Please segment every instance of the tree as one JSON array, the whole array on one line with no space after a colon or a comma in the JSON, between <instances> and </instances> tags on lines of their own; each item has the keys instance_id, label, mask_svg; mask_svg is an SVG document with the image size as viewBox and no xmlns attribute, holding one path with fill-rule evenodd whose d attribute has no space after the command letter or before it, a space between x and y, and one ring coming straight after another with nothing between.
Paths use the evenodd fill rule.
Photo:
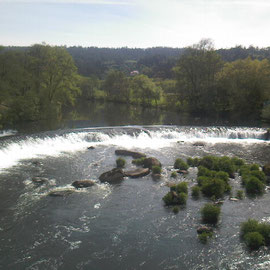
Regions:
<instances>
[{"instance_id":1,"label":"tree","mask_svg":"<svg viewBox=\"0 0 270 270\"><path fill-rule=\"evenodd\" d=\"M156 106L157 105L159 98L160 100L161 92L161 88L157 86L156 85L153 81L153 80L149 78L145 75L137 75L131 80L131 84L132 94L135 99L144 106L148 106L152 104L152 101L155 101Z\"/></svg>"},{"instance_id":2,"label":"tree","mask_svg":"<svg viewBox=\"0 0 270 270\"><path fill-rule=\"evenodd\" d=\"M187 48L181 57L175 69L177 80L177 88L179 92L181 101L183 104L187 104L187 107L190 112L195 113L208 112L214 109L215 103L214 105L215 96L216 76L222 67L223 64L220 57L214 49L211 40L207 39L202 39L199 43Z\"/></svg>"},{"instance_id":3,"label":"tree","mask_svg":"<svg viewBox=\"0 0 270 270\"><path fill-rule=\"evenodd\" d=\"M30 69L32 77L36 90L41 98L40 101L41 111L50 112L52 108L55 114L61 112L62 105L66 105L68 103L73 105L76 97L80 92L79 88L77 86L79 78L77 73L77 69L71 56L64 47L51 47L47 45L35 45L30 48L28 55L32 58Z\"/></svg>"},{"instance_id":4,"label":"tree","mask_svg":"<svg viewBox=\"0 0 270 270\"><path fill-rule=\"evenodd\" d=\"M77 70L71 57L64 48L58 47L51 47L47 45L35 45L28 50L24 51L19 51L7 50L0 54L0 105L1 113L8 122L14 122L24 120L32 120L54 118L58 117L61 113L63 105L74 104L76 96L81 92L77 86L78 80Z\"/></svg>"},{"instance_id":5,"label":"tree","mask_svg":"<svg viewBox=\"0 0 270 270\"><path fill-rule=\"evenodd\" d=\"M268 60L252 60L250 57L243 60L238 60L231 63L226 63L224 67L217 77L218 83L218 90L217 101L216 103L220 111L228 111L241 114L259 116L263 107L263 102L270 98L270 64Z\"/></svg>"},{"instance_id":6,"label":"tree","mask_svg":"<svg viewBox=\"0 0 270 270\"><path fill-rule=\"evenodd\" d=\"M100 85L100 82L97 77L93 76L92 77L88 77L80 76L80 79L79 86L82 92L82 97L88 99L94 99L95 97L95 92L99 89Z\"/></svg>"},{"instance_id":7,"label":"tree","mask_svg":"<svg viewBox=\"0 0 270 270\"><path fill-rule=\"evenodd\" d=\"M107 75L104 82L103 88L106 93L108 98L112 100L119 101L124 101L128 103L130 99L130 94L129 83L128 79L123 72L115 70L111 70Z\"/></svg>"}]
</instances>

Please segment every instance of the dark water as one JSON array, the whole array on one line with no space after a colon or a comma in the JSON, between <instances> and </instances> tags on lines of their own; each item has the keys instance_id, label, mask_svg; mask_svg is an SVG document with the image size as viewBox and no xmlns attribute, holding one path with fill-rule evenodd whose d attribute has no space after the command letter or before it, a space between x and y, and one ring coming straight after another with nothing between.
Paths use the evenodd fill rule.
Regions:
<instances>
[{"instance_id":1,"label":"dark water","mask_svg":"<svg viewBox=\"0 0 270 270\"><path fill-rule=\"evenodd\" d=\"M2 135L0 142L0 260L0 269L163 269L270 269L270 254L267 248L251 254L239 239L239 224L249 218L255 218L270 222L270 195L268 191L261 197L254 199L246 198L242 201L236 202L229 201L227 196L222 207L222 218L216 229L214 238L205 246L198 241L196 230L201 221L199 210L208 199L202 198L198 200L188 199L187 206L176 215L163 205L162 198L168 191L167 181L189 181L189 188L196 184L196 169L190 169L188 177L178 176L177 180L172 180L170 176L175 158L200 157L207 154L237 156L243 158L248 162L255 162L262 164L270 160L270 143L262 140L263 128L226 127L166 126L136 126L93 128L79 127L83 122L70 122L67 129L35 133L19 133L14 136L7 136L9 131ZM100 174L115 167L116 158L114 151L120 148L137 150L159 159L163 165L163 172L160 180L153 179L151 175L137 179L125 179L119 184L101 184L98 179ZM96 185L86 189L76 190L70 185L74 180L91 179L96 180ZM48 193L55 190L71 190L71 195L64 197L49 197ZM34 184L31 179L35 176L41 176L49 179L43 184ZM234 193L241 188L239 176L231 182ZM126 158L128 169L134 168L130 158ZM206 144L200 147L192 145L199 140ZM87 146L95 146L94 150L87 150Z\"/></svg>"},{"instance_id":2,"label":"dark water","mask_svg":"<svg viewBox=\"0 0 270 270\"><path fill-rule=\"evenodd\" d=\"M17 124L16 129L24 133L30 133L50 130L74 128L101 127L135 125L170 125L193 126L241 126L245 127L264 126L258 119L254 119L250 116L244 118L237 115L226 116L228 118L212 117L212 118L202 115L198 117L188 115L188 114L171 111L167 111L153 108L144 108L139 106L127 105L119 103L109 103L89 101L80 101L72 111L66 112L61 120L51 120L34 122Z\"/></svg>"}]
</instances>

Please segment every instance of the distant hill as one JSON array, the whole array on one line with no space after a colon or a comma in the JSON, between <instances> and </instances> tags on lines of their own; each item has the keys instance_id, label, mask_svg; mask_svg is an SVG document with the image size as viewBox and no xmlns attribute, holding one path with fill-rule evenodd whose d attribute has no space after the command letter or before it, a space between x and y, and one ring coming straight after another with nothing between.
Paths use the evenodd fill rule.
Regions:
<instances>
[{"instance_id":1,"label":"distant hill","mask_svg":"<svg viewBox=\"0 0 270 270\"><path fill-rule=\"evenodd\" d=\"M169 78L173 77L172 69L175 65L180 56L184 53L185 48L154 47L145 49L135 48L129 48L125 47L121 48L76 47L75 47L67 47L67 51L71 54L74 60L80 74L86 76L96 76L103 79L106 73L110 69L117 69L129 74L132 70L137 70L146 74L150 77ZM220 49L216 52L220 54L223 60L231 62L240 59L244 59L250 56L251 58L262 59L266 58L270 59L270 47L266 48L256 48L251 46L247 48L240 46L228 49ZM9 47L5 47L5 50L27 50L28 47L18 47L13 46Z\"/></svg>"}]
</instances>

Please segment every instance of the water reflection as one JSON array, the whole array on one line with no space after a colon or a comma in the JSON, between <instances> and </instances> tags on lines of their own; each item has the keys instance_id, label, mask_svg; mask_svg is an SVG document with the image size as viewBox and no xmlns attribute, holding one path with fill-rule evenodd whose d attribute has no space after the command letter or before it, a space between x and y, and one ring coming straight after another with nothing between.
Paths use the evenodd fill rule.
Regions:
<instances>
[{"instance_id":1,"label":"water reflection","mask_svg":"<svg viewBox=\"0 0 270 270\"><path fill-rule=\"evenodd\" d=\"M194 117L184 113L167 111L156 108L145 108L141 106L129 105L119 103L92 101L80 101L75 108L71 111L66 112L61 120L52 119L50 120L27 123L21 123L15 127L21 132L34 132L70 128L98 127L103 126L139 125L167 125L196 126L218 126L216 125L225 126L256 126L260 127L261 123L257 120L248 119L244 119L234 115L226 119L222 119L218 117L210 118L203 115L199 117Z\"/></svg>"}]
</instances>

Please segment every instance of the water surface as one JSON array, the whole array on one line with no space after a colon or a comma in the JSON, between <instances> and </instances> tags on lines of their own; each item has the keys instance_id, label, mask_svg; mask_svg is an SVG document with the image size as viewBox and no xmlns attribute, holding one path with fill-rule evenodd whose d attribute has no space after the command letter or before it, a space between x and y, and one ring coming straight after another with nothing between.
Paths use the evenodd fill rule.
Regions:
<instances>
[{"instance_id":1,"label":"water surface","mask_svg":"<svg viewBox=\"0 0 270 270\"><path fill-rule=\"evenodd\" d=\"M121 126L123 127L77 128L27 134L20 133L2 137L0 141L0 196L1 200L0 239L0 264L2 269L268 269L269 251L264 249L254 253L249 253L239 239L239 225L249 217L269 221L269 213L270 196L268 192L260 198L252 199L246 198L242 201L232 202L225 197L221 220L216 229L214 238L206 245L201 244L197 238L196 229L201 223L199 210L208 199L202 198L196 202L189 197L186 207L176 215L163 205L162 198L168 191L166 181L189 181L189 188L196 184L196 168L190 169L188 177L178 176L177 180L172 180L170 176L175 158L200 157L210 154L220 156L225 155L242 157L248 162L255 162L262 164L270 160L269 142L262 140L265 128L178 126ZM100 183L98 179L100 174L115 167L116 158L114 151L120 148L137 150L159 159L164 166L161 180L154 180L150 175L139 179L124 179L121 183L113 184ZM74 180L91 179L96 180L96 185L86 189L76 190L70 185ZM72 194L66 197L49 197L48 193L55 190L73 190ZM42 185L31 182L34 176L46 177L48 181ZM239 176L231 182L234 192L241 187ZM127 169L135 168L131 163L132 158L127 158ZM203 142L205 146L193 146L198 141ZM87 150L88 146L95 146L94 150Z\"/></svg>"}]
</instances>

